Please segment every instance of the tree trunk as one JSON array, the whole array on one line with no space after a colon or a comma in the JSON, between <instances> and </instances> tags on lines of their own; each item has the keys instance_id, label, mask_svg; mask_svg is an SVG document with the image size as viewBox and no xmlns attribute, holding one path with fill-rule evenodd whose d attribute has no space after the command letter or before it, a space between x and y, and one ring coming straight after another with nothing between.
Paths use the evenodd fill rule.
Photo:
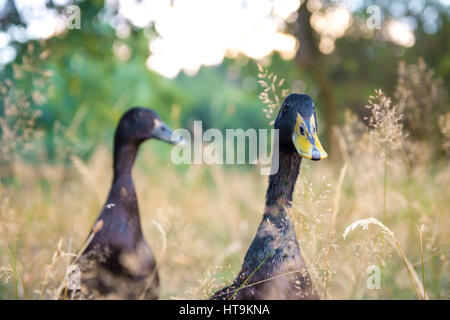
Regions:
<instances>
[{"instance_id":1,"label":"tree trunk","mask_svg":"<svg viewBox=\"0 0 450 320\"><path fill-rule=\"evenodd\" d=\"M337 107L334 95L332 81L330 81L327 72L327 60L329 59L318 50L318 42L310 23L311 14L307 9L307 0L300 7L298 11L298 17L297 21L299 28L296 36L300 45L297 53L296 60L298 67L302 70L311 73L319 88L324 105L319 107L319 113L324 116L326 141L326 147L330 157L336 160L338 156L338 141L333 133L337 118Z\"/></svg>"}]
</instances>

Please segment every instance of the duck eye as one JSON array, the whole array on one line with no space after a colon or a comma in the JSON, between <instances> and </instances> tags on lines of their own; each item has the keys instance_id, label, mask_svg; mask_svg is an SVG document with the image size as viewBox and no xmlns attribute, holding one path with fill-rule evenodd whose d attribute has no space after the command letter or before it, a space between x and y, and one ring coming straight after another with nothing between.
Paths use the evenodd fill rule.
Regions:
<instances>
[{"instance_id":1,"label":"duck eye","mask_svg":"<svg viewBox=\"0 0 450 320\"><path fill-rule=\"evenodd\" d=\"M286 102L284 106L285 111L289 110L289 106Z\"/></svg>"},{"instance_id":2,"label":"duck eye","mask_svg":"<svg viewBox=\"0 0 450 320\"><path fill-rule=\"evenodd\" d=\"M305 136L303 135L305 135L305 130L303 126L300 126L300 131L301 135Z\"/></svg>"}]
</instances>

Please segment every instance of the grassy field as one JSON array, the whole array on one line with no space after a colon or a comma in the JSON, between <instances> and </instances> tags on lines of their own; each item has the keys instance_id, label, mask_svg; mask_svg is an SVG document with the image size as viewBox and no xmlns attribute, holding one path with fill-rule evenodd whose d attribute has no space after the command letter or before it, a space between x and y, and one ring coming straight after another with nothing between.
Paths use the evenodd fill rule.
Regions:
<instances>
[{"instance_id":1,"label":"grassy field","mask_svg":"<svg viewBox=\"0 0 450 320\"><path fill-rule=\"evenodd\" d=\"M410 78L422 86L428 81L431 89L436 85L430 77L405 77L399 88L399 108L379 90L368 102L369 115L365 124L349 111L345 116L345 124L334 129L339 142L339 155L319 162L303 161L291 212L302 251L320 297L326 299L448 299L450 291L450 274L448 265L450 221L450 165L448 155L436 157L437 153L450 151L450 113L446 111L439 118L440 140L424 139L405 134L403 116L410 128L417 128L427 135L434 130L434 123L414 114L417 110L431 113L436 102L431 96L429 105L414 98L414 83L408 84ZM137 192L144 235L155 252L160 270L162 299L206 299L218 289L231 282L239 270L245 253L254 236L262 215L268 178L260 175L257 167L196 165L177 167L170 162L170 146L152 140L142 146L133 175ZM111 147L99 146L87 162L70 153L70 146L64 144L69 134L63 130L55 139L55 146L65 160L50 162L43 154L41 160L31 164L14 154L18 143L38 143L40 135L32 130L32 120L38 116L16 106L19 102L6 104L5 115L0 122L2 133L2 155L0 193L0 299L53 299L63 279L70 259L82 246L105 201L112 179ZM374 269L380 272L380 288L372 288ZM17 116L28 114L30 120L16 121ZM263 95L262 102L271 107L269 98ZM403 66L406 75L412 72Z\"/></svg>"},{"instance_id":2,"label":"grassy field","mask_svg":"<svg viewBox=\"0 0 450 320\"><path fill-rule=\"evenodd\" d=\"M412 166L406 165L408 160L397 157L389 157L387 165L360 140L360 146L355 142L340 168L326 160L318 162L303 161L292 212L300 244L322 299L411 299L424 298L420 288L424 281L427 297L435 299L449 299L448 245L450 190L447 185L450 180L450 167L445 163L433 163L427 159L414 161ZM205 299L218 288L231 281L239 269L244 255L256 231L263 209L267 178L259 175L257 168L247 169L237 167L193 166L181 170L159 160L153 155L157 142L151 142L143 146L134 174L144 234L156 253L160 266L161 280L161 299ZM19 161L14 162L15 184L0 188L0 236L0 298L5 299L23 299L52 298L63 277L70 253L74 254L81 246L104 203L111 181L111 155L109 149L99 148L87 163L73 157L70 166L45 165L31 166ZM393 232L412 270L397 252L391 235L377 225L369 224L367 231L360 228L349 233L345 240L342 235L347 227L356 220L375 217ZM367 267L378 265L381 271L381 289L367 288ZM349 125L341 131L352 129Z\"/></svg>"}]
</instances>

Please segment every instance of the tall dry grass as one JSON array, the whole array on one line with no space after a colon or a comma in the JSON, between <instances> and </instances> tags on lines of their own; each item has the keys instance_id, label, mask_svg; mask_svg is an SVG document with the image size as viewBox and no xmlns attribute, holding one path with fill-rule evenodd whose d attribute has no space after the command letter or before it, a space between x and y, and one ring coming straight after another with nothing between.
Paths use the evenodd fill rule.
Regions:
<instances>
[{"instance_id":1,"label":"tall dry grass","mask_svg":"<svg viewBox=\"0 0 450 320\"><path fill-rule=\"evenodd\" d=\"M450 189L445 187L450 179L450 167L446 158L438 160L422 154L424 141L418 142L405 134L401 109L381 92L377 91L368 104L371 113L368 124L347 111L345 125L336 129L344 162L337 165L330 159L318 162L303 161L291 214L302 250L318 292L323 299L449 299L448 241L449 227ZM218 289L231 282L241 265L243 257L256 231L263 210L267 179L254 170L194 165L179 171L168 161L162 162L153 152L158 141L151 141L143 145L134 174L144 234L156 254L160 268L162 299L205 299ZM50 165L45 160L36 165L27 164L18 157L11 164L10 172L18 183L0 185L0 299L53 299L65 276L69 261L82 246L105 200L111 181L111 149L100 146L87 162L66 151L71 165ZM368 267L378 265L381 271L381 289L367 288ZM448 128L448 114L439 114L441 132L445 138ZM348 226L368 226L364 229L355 228L346 232ZM373 217L372 224L366 222L368 217Z\"/></svg>"}]
</instances>

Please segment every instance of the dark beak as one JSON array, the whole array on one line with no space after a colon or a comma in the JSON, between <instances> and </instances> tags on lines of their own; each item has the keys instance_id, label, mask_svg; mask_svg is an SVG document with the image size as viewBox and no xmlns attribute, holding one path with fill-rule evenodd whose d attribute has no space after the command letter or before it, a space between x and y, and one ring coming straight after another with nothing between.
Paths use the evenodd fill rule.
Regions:
<instances>
[{"instance_id":1,"label":"dark beak","mask_svg":"<svg viewBox=\"0 0 450 320\"><path fill-rule=\"evenodd\" d=\"M180 144L184 143L184 139L182 137L175 134L173 132L165 123L160 120L155 120L155 126L152 132L152 138L153 138L173 144Z\"/></svg>"}]
</instances>

